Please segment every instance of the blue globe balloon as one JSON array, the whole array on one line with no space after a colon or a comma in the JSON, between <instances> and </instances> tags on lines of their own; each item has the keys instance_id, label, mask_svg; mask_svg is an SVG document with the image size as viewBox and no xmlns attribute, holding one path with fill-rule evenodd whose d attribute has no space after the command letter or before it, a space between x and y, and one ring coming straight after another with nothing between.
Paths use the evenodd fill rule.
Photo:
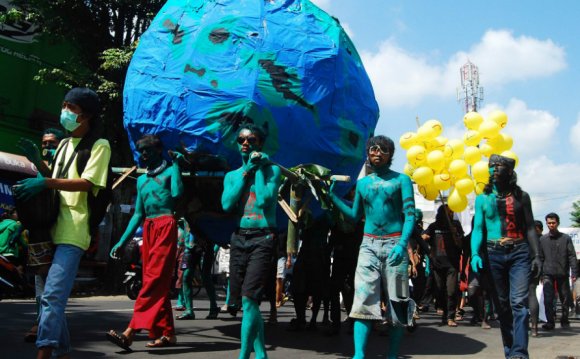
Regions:
<instances>
[{"instance_id":1,"label":"blue globe balloon","mask_svg":"<svg viewBox=\"0 0 580 359\"><path fill-rule=\"evenodd\" d=\"M167 150L184 147L189 151L221 156L232 169L242 164L236 142L237 132L244 123L251 122L263 127L268 134L264 149L273 160L287 167L313 162L331 169L333 173L357 177L365 158L365 141L374 132L379 113L372 87L355 47L337 20L306 0L267 1L259 0L169 0L157 15L141 38L128 70L124 92L124 123L134 150L134 142L144 134L159 134Z\"/></svg>"}]
</instances>

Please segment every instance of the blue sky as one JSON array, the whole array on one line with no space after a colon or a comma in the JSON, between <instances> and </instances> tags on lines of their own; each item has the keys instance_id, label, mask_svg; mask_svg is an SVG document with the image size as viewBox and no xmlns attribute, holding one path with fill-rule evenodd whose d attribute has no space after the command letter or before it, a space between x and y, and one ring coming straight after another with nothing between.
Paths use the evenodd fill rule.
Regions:
<instances>
[{"instance_id":1,"label":"blue sky","mask_svg":"<svg viewBox=\"0 0 580 359\"><path fill-rule=\"evenodd\" d=\"M373 84L381 115L375 133L390 136L397 144L393 169L401 171L406 161L405 151L398 146L398 139L404 132L416 130L415 116L423 122L434 117L443 123L445 137L458 139L463 133L463 108L457 100L456 91L460 84L459 67L469 60L479 67L480 83L484 88L484 100L479 111L484 117L493 110L500 109L507 113L509 122L503 131L514 138L514 151L519 157L518 175L519 183L532 197L534 216L541 220L550 211L560 213L562 228L570 225L569 214L572 202L580 199L580 55L580 26L577 19L580 14L580 1L465 1L369 0L362 2L350 0L312 0L319 6L339 20L355 44Z\"/></svg>"}]
</instances>

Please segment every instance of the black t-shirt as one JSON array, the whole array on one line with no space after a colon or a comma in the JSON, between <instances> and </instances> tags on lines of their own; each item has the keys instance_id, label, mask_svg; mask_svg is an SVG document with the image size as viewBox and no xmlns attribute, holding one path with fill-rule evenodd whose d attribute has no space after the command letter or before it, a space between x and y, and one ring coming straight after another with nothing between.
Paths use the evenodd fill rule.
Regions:
<instances>
[{"instance_id":1,"label":"black t-shirt","mask_svg":"<svg viewBox=\"0 0 580 359\"><path fill-rule=\"evenodd\" d=\"M429 226L425 232L430 237L428 241L432 249L432 252L434 256L434 267L447 267L452 266L458 269L462 247L456 244L453 238L452 233L447 224L441 224L438 222L434 222ZM455 229L455 238L462 244L464 233L460 222L455 220L453 222Z\"/></svg>"}]
</instances>

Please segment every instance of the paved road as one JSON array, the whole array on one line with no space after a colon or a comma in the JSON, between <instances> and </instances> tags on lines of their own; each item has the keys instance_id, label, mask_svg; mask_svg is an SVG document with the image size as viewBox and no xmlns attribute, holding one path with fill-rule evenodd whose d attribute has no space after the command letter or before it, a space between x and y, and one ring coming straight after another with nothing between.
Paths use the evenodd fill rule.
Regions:
<instances>
[{"instance_id":1,"label":"paved road","mask_svg":"<svg viewBox=\"0 0 580 359\"><path fill-rule=\"evenodd\" d=\"M72 298L69 303L68 320L74 349L72 358L123 358L127 359L162 356L168 358L237 358L239 347L240 318L233 318L227 314L221 314L218 320L199 319L191 321L176 321L179 345L168 348L146 349L147 336L140 334L133 345L134 353L125 353L105 340L104 333L109 329L123 330L131 317L133 302L122 296L103 297ZM474 358L502 358L502 353L499 329L484 330L478 327L472 327L463 322L456 328L441 327L437 325L438 319L434 313L426 313L419 322L420 326L415 333L406 335L401 350L401 358L447 358L451 357ZM285 328L293 315L292 303L288 303L279 311L279 324L266 326L266 341L270 358L349 358L353 350L352 337L344 332L339 336L331 337L323 336L323 330L303 332L287 332ZM0 358L33 358L35 354L35 345L22 342L22 336L34 319L35 305L29 300L5 300L0 302ZM580 322L574 320L571 328L565 330L558 328L537 338L530 338L530 352L532 358L580 357ZM388 338L373 332L369 342L368 358L384 358L388 344ZM195 302L197 318L205 318L208 308L208 300L200 299ZM261 308L267 319L269 305L263 304Z\"/></svg>"}]
</instances>

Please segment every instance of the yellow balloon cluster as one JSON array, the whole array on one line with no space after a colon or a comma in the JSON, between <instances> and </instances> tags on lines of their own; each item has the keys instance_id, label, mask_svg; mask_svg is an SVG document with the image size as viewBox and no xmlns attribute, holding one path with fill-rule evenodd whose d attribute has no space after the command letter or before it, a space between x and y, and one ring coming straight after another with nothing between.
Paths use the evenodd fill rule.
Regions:
<instances>
[{"instance_id":1,"label":"yellow balloon cluster","mask_svg":"<svg viewBox=\"0 0 580 359\"><path fill-rule=\"evenodd\" d=\"M408 161L405 165L403 172L411 177L416 184L421 195L428 200L435 200L441 191L449 190L448 205L455 212L461 212L468 206L467 195L473 192L480 195L489 180L488 158L493 154L498 154L515 159L517 167L519 161L517 155L511 151L513 144L513 138L507 134L501 132L506 126L508 122L507 114L499 110L493 112L485 119L478 112L468 112L463 119L466 131L461 139L448 139L442 135L444 126L438 120L432 119L426 122L415 132L407 132L402 135L399 141L400 146L407 151L406 156Z\"/></svg>"}]
</instances>

